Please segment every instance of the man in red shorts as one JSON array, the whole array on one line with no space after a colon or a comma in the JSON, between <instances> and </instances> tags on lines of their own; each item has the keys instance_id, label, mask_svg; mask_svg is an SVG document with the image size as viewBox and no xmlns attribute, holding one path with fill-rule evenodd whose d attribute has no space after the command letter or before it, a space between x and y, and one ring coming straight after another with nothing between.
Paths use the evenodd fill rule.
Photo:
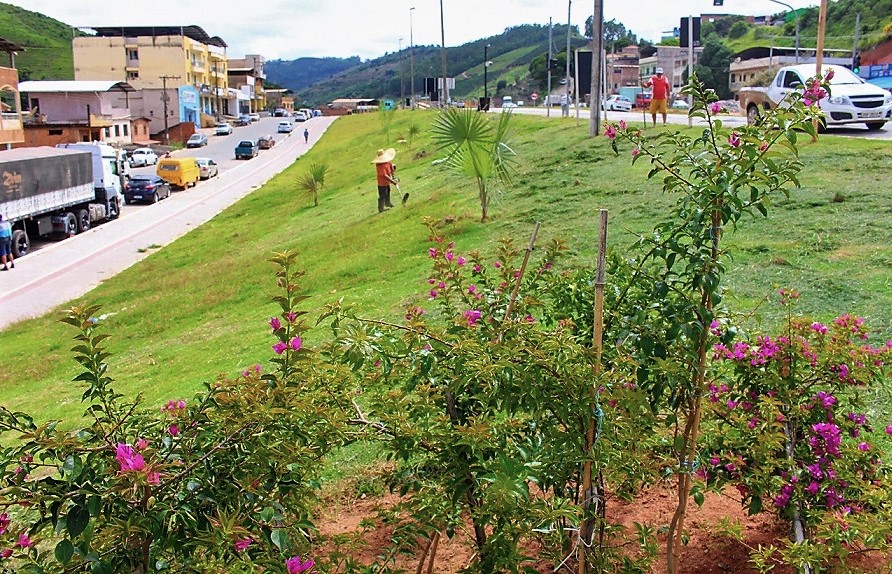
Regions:
<instances>
[{"instance_id":1,"label":"man in red shorts","mask_svg":"<svg viewBox=\"0 0 892 574\"><path fill-rule=\"evenodd\" d=\"M658 110L662 114L663 126L667 124L668 99L670 94L671 88L668 78L664 75L662 67L658 67L654 76L643 85L647 88L652 88L652 96L649 108L655 126Z\"/></svg>"}]
</instances>

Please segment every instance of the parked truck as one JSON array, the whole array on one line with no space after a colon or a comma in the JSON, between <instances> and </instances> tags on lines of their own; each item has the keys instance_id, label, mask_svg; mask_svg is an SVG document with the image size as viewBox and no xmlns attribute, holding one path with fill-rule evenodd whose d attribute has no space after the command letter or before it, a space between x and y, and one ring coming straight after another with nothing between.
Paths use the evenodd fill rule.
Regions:
<instances>
[{"instance_id":1,"label":"parked truck","mask_svg":"<svg viewBox=\"0 0 892 574\"><path fill-rule=\"evenodd\" d=\"M53 235L65 237L88 230L95 223L119 217L122 201L120 174L121 167L117 150L108 145L85 143L81 144L61 144L58 148L44 147L22 148L0 151L0 212L13 226L12 245L16 258L28 254L30 246L30 238Z\"/></svg>"},{"instance_id":2,"label":"parked truck","mask_svg":"<svg viewBox=\"0 0 892 574\"><path fill-rule=\"evenodd\" d=\"M818 103L824 114L823 125L839 125L864 123L869 130L880 130L886 122L892 120L892 95L881 88L865 81L843 66L835 65L827 65L822 68L823 73L833 70L833 76L830 82L830 94ZM741 111L751 124L757 122L763 112L784 103L790 93L804 90L805 81L815 75L815 66L810 64L781 67L769 87L750 87L742 88L739 93L739 103Z\"/></svg>"}]
</instances>

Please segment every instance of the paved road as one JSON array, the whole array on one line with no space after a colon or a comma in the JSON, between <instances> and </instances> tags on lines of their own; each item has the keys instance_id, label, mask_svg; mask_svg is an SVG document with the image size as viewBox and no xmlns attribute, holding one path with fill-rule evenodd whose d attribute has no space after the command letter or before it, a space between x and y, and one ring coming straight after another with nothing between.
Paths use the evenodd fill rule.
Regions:
<instances>
[{"instance_id":1,"label":"paved road","mask_svg":"<svg viewBox=\"0 0 892 574\"><path fill-rule=\"evenodd\" d=\"M292 135L282 134L277 145L252 160L236 162L232 157L238 139L253 139L266 133L273 133L280 118L267 118L256 124L237 129L233 135L213 138L207 147L194 150L183 150L175 155L202 157L220 157L221 176L184 191L174 192L170 198L149 206L126 206L119 219L95 227L84 233L65 240L46 244L43 248L16 261L16 269L0 274L0 330L18 321L44 314L59 305L82 295L103 281L146 257L153 251L145 249L153 245L164 246L202 224L261 185L293 163L294 159L309 150L336 118L320 117L296 126ZM309 144L305 143L302 133L305 125L310 132ZM134 173L153 172L154 167L134 169Z\"/></svg>"},{"instance_id":2,"label":"paved road","mask_svg":"<svg viewBox=\"0 0 892 574\"><path fill-rule=\"evenodd\" d=\"M856 124L850 127L829 127L826 134L869 139L876 139L892 141L892 122L888 122L883 129L876 131L868 131L863 124ZM643 114L639 110L630 112L610 111L606 112L606 119L612 122L623 120L630 122L643 122ZM736 115L723 115L719 117L726 126L732 127L745 125L746 121L744 117ZM513 113L539 115L543 116L547 114L546 107L524 107L512 109ZM673 113L667 115L667 122L671 124L687 124L689 118L683 113ZM588 108L579 108L579 121L581 125L587 126L590 119L590 113ZM560 107L551 107L551 118L561 118ZM705 125L705 121L696 118L693 125ZM577 111L571 107L570 117L575 120ZM647 114L647 125L651 126L651 116ZM661 118L658 114L658 122L661 122ZM602 121L604 118L604 112L602 112Z\"/></svg>"}]
</instances>

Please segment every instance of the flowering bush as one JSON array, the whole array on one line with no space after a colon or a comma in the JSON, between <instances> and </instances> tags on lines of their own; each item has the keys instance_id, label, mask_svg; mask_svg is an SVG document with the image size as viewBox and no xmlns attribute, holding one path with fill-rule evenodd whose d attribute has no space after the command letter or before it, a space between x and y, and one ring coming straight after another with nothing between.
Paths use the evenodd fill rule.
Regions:
<instances>
[{"instance_id":1,"label":"flowering bush","mask_svg":"<svg viewBox=\"0 0 892 574\"><path fill-rule=\"evenodd\" d=\"M239 377L221 379L191 399L172 398L160 411L143 409L140 397L130 402L113 390L101 326L92 319L100 307L84 305L69 310L63 320L78 330L73 353L85 371L74 379L85 386L86 426L69 432L60 430L58 420L40 424L27 414L0 408L0 428L5 440L0 456L0 564L18 572L53 572L246 571L310 572L314 561L292 555L310 550L313 531L310 510L323 456L342 441L349 400L336 372L318 364L300 343L305 327L296 306L301 300L292 253L276 255L278 285L284 294L276 299L282 311L269 322L277 339L274 371L266 372L260 364L247 369Z\"/></svg>"},{"instance_id":2,"label":"flowering bush","mask_svg":"<svg viewBox=\"0 0 892 574\"><path fill-rule=\"evenodd\" d=\"M764 335L735 340L734 333L716 325L714 331L722 339L713 346L714 358L725 366L732 376L709 386L709 404L715 415L715 428L708 434L704 454L704 474L711 486L736 485L751 513L771 509L793 524L796 540L783 558L797 567L807 563L815 569L831 558L846 560L849 551L885 548L891 530L889 467L883 463L874 439L892 431L892 426L873 428L870 401L876 386L887 382L892 358L892 341L876 346L869 344L865 320L844 314L828 325L793 316L790 312L785 329L777 336ZM781 290L787 306L791 306L797 295L793 291Z\"/></svg>"}]
</instances>

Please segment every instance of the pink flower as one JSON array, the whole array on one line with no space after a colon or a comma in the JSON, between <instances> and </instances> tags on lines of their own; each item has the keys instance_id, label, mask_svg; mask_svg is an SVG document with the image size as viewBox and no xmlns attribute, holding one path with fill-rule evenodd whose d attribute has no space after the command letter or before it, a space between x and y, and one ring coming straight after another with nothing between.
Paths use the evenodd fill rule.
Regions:
<instances>
[{"instance_id":1,"label":"pink flower","mask_svg":"<svg viewBox=\"0 0 892 574\"><path fill-rule=\"evenodd\" d=\"M234 544L236 552L243 552L253 543L253 539L250 537L241 539L237 539Z\"/></svg>"},{"instance_id":2,"label":"pink flower","mask_svg":"<svg viewBox=\"0 0 892 574\"><path fill-rule=\"evenodd\" d=\"M296 351L300 350L302 346L302 342L301 338L299 336L295 337L290 341L289 345L292 350Z\"/></svg>"},{"instance_id":3,"label":"pink flower","mask_svg":"<svg viewBox=\"0 0 892 574\"><path fill-rule=\"evenodd\" d=\"M436 258L438 253L436 248L431 247L430 249L429 247L429 256L432 258Z\"/></svg>"},{"instance_id":4,"label":"pink flower","mask_svg":"<svg viewBox=\"0 0 892 574\"><path fill-rule=\"evenodd\" d=\"M286 343L280 341L272 346L272 348L275 352L277 355L281 355L287 348L287 347Z\"/></svg>"},{"instance_id":5,"label":"pink flower","mask_svg":"<svg viewBox=\"0 0 892 574\"><path fill-rule=\"evenodd\" d=\"M273 331L278 331L281 327L281 323L278 317L272 317L269 322L269 324Z\"/></svg>"},{"instance_id":6,"label":"pink flower","mask_svg":"<svg viewBox=\"0 0 892 574\"><path fill-rule=\"evenodd\" d=\"M446 260L451 262L452 261L453 261L455 257L452 251L446 251L445 256Z\"/></svg>"},{"instance_id":7,"label":"pink flower","mask_svg":"<svg viewBox=\"0 0 892 574\"><path fill-rule=\"evenodd\" d=\"M22 548L29 548L33 546L33 543L26 533L22 532L19 536L16 545Z\"/></svg>"},{"instance_id":8,"label":"pink flower","mask_svg":"<svg viewBox=\"0 0 892 574\"><path fill-rule=\"evenodd\" d=\"M145 462L141 454L135 452L130 445L122 443L118 443L116 449L116 459L120 466L120 470L123 472L132 471L142 471L145 467Z\"/></svg>"},{"instance_id":9,"label":"pink flower","mask_svg":"<svg viewBox=\"0 0 892 574\"><path fill-rule=\"evenodd\" d=\"M769 146L768 142L763 141L760 145L759 150L761 151L759 152L764 152L768 150Z\"/></svg>"},{"instance_id":10,"label":"pink flower","mask_svg":"<svg viewBox=\"0 0 892 574\"><path fill-rule=\"evenodd\" d=\"M605 126L605 136L609 139L613 140L616 136L616 130L615 126L609 124Z\"/></svg>"},{"instance_id":11,"label":"pink flower","mask_svg":"<svg viewBox=\"0 0 892 574\"><path fill-rule=\"evenodd\" d=\"M466 264L466 260L464 257L460 256L458 256L456 260L456 262L458 266L462 266Z\"/></svg>"},{"instance_id":12,"label":"pink flower","mask_svg":"<svg viewBox=\"0 0 892 574\"><path fill-rule=\"evenodd\" d=\"M627 125L625 121L624 120L620 120L618 123L619 129L625 131L627 127Z\"/></svg>"},{"instance_id":13,"label":"pink flower","mask_svg":"<svg viewBox=\"0 0 892 574\"><path fill-rule=\"evenodd\" d=\"M286 566L288 574L301 574L312 569L315 564L313 560L309 558L304 562L299 556L294 556L286 561Z\"/></svg>"},{"instance_id":14,"label":"pink flower","mask_svg":"<svg viewBox=\"0 0 892 574\"><path fill-rule=\"evenodd\" d=\"M858 449L863 452L870 450L870 446L867 442L862 442L858 444Z\"/></svg>"},{"instance_id":15,"label":"pink flower","mask_svg":"<svg viewBox=\"0 0 892 574\"><path fill-rule=\"evenodd\" d=\"M151 485L156 485L160 484L160 473L156 472L149 472L147 475L147 483Z\"/></svg>"},{"instance_id":16,"label":"pink flower","mask_svg":"<svg viewBox=\"0 0 892 574\"><path fill-rule=\"evenodd\" d=\"M149 444L147 440L143 438L140 438L136 443L136 448L139 450L144 450L147 448Z\"/></svg>"},{"instance_id":17,"label":"pink flower","mask_svg":"<svg viewBox=\"0 0 892 574\"><path fill-rule=\"evenodd\" d=\"M437 298L438 294L438 291L435 289L431 289L429 292L429 297L430 299L434 299Z\"/></svg>"},{"instance_id":18,"label":"pink flower","mask_svg":"<svg viewBox=\"0 0 892 574\"><path fill-rule=\"evenodd\" d=\"M718 102L712 102L714 103L710 104L709 109L712 114L717 114L721 112L722 111L722 107L720 103Z\"/></svg>"},{"instance_id":19,"label":"pink flower","mask_svg":"<svg viewBox=\"0 0 892 574\"><path fill-rule=\"evenodd\" d=\"M4 535L10 523L10 520L7 513L2 513L0 516L0 535Z\"/></svg>"},{"instance_id":20,"label":"pink flower","mask_svg":"<svg viewBox=\"0 0 892 574\"><path fill-rule=\"evenodd\" d=\"M468 288L468 293L473 295L474 294L475 294L477 289L475 285L474 284L470 284Z\"/></svg>"},{"instance_id":21,"label":"pink flower","mask_svg":"<svg viewBox=\"0 0 892 574\"><path fill-rule=\"evenodd\" d=\"M887 434L892 435L892 425L887 425L885 428L886 435Z\"/></svg>"},{"instance_id":22,"label":"pink flower","mask_svg":"<svg viewBox=\"0 0 892 574\"><path fill-rule=\"evenodd\" d=\"M499 261L495 261L493 264L494 267L497 268L497 269L501 267L501 262Z\"/></svg>"},{"instance_id":23,"label":"pink flower","mask_svg":"<svg viewBox=\"0 0 892 574\"><path fill-rule=\"evenodd\" d=\"M633 157L637 157L641 153L639 148L635 147L636 148L632 148L630 153Z\"/></svg>"},{"instance_id":24,"label":"pink flower","mask_svg":"<svg viewBox=\"0 0 892 574\"><path fill-rule=\"evenodd\" d=\"M176 437L180 433L180 429L179 428L176 424L173 424L169 426L168 431L171 436Z\"/></svg>"},{"instance_id":25,"label":"pink flower","mask_svg":"<svg viewBox=\"0 0 892 574\"><path fill-rule=\"evenodd\" d=\"M731 146L735 148L740 147L741 143L740 135L736 132L732 132L729 136L728 141Z\"/></svg>"},{"instance_id":26,"label":"pink flower","mask_svg":"<svg viewBox=\"0 0 892 574\"><path fill-rule=\"evenodd\" d=\"M473 327L480 318L482 314L481 311L474 309L470 310L464 311L464 316L467 321L468 326Z\"/></svg>"},{"instance_id":27,"label":"pink flower","mask_svg":"<svg viewBox=\"0 0 892 574\"><path fill-rule=\"evenodd\" d=\"M289 321L289 322L293 323L298 315L293 311L289 311L286 315Z\"/></svg>"},{"instance_id":28,"label":"pink flower","mask_svg":"<svg viewBox=\"0 0 892 574\"><path fill-rule=\"evenodd\" d=\"M4 548L6 549L0 550L0 557L4 558L8 558L13 555L13 550L8 548Z\"/></svg>"},{"instance_id":29,"label":"pink flower","mask_svg":"<svg viewBox=\"0 0 892 574\"><path fill-rule=\"evenodd\" d=\"M721 461L719 457L711 457L709 460L709 461L711 465L715 466L719 465Z\"/></svg>"},{"instance_id":30,"label":"pink flower","mask_svg":"<svg viewBox=\"0 0 892 574\"><path fill-rule=\"evenodd\" d=\"M835 75L835 71L833 68L829 68L825 76L824 77L824 82L828 82L833 79L834 75Z\"/></svg>"}]
</instances>

